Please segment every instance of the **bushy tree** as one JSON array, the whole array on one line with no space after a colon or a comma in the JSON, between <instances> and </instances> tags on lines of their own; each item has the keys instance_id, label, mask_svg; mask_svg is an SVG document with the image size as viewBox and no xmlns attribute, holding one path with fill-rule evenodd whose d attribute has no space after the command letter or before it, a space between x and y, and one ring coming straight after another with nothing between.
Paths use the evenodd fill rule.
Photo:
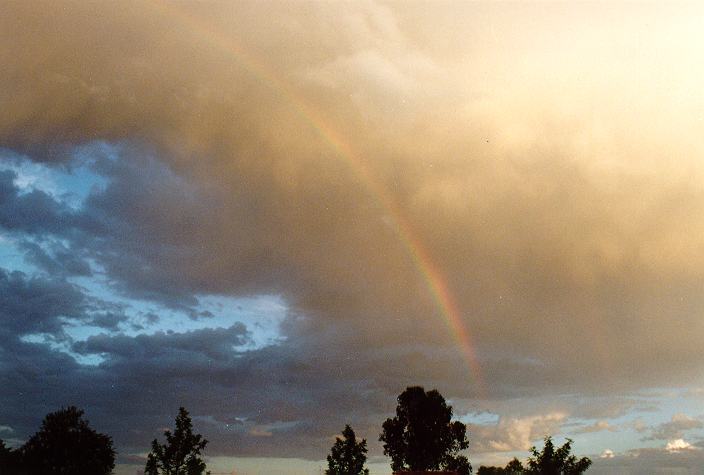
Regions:
<instances>
[{"instance_id":1,"label":"bushy tree","mask_svg":"<svg viewBox=\"0 0 704 475\"><path fill-rule=\"evenodd\" d=\"M366 462L367 444L365 439L357 442L355 433L349 425L346 425L342 433L343 439L337 437L334 445L332 446L330 455L327 456L328 468L325 473L328 475L369 475L369 470L363 467Z\"/></svg>"},{"instance_id":2,"label":"bushy tree","mask_svg":"<svg viewBox=\"0 0 704 475\"><path fill-rule=\"evenodd\" d=\"M531 448L532 457L528 458L527 468L525 473L533 475L578 475L586 472L593 462L587 456L580 459L571 454L572 440L568 438L565 444L558 448L555 447L550 436L547 436L544 440L544 448L540 452L535 446Z\"/></svg>"},{"instance_id":3,"label":"bushy tree","mask_svg":"<svg viewBox=\"0 0 704 475\"><path fill-rule=\"evenodd\" d=\"M84 411L72 406L46 415L39 431L29 439L20 450L22 468L19 472L34 475L106 475L111 473L114 466L115 454L110 437L99 433L89 427L88 421L83 418Z\"/></svg>"},{"instance_id":4,"label":"bushy tree","mask_svg":"<svg viewBox=\"0 0 704 475\"><path fill-rule=\"evenodd\" d=\"M191 419L185 408L181 407L175 421L176 427L173 433L168 429L164 433L166 444L160 444L155 438L152 443L152 448L149 454L145 468L145 475L201 475L205 473L206 465L202 458L202 452L208 442L199 434L194 434Z\"/></svg>"},{"instance_id":5,"label":"bushy tree","mask_svg":"<svg viewBox=\"0 0 704 475\"><path fill-rule=\"evenodd\" d=\"M414 471L437 470L456 470L462 475L471 474L471 466L467 458L458 452L468 448L469 443L466 434L466 426L458 421L452 421L452 407L447 405L445 400L436 389L426 392L423 387L408 387L397 399L396 417L387 419L383 424L383 429L379 440L384 442L384 454L392 458L391 468L395 471L408 470Z\"/></svg>"}]
</instances>

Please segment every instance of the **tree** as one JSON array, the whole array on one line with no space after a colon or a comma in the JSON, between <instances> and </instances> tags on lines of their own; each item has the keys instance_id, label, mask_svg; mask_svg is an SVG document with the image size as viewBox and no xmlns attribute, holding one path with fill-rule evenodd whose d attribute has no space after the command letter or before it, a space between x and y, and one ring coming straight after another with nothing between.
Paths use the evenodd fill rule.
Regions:
<instances>
[{"instance_id":1,"label":"tree","mask_svg":"<svg viewBox=\"0 0 704 475\"><path fill-rule=\"evenodd\" d=\"M528 460L528 465L526 469L519 460L515 458L509 462L505 468L497 467L481 467L476 475L579 475L587 471L592 463L590 459L586 457L579 459L575 456L570 454L573 440L567 438L567 442L561 447L555 449L551 436L549 436L544 439L545 443L542 453L538 451L535 446L530 449L532 456Z\"/></svg>"},{"instance_id":2,"label":"tree","mask_svg":"<svg viewBox=\"0 0 704 475\"><path fill-rule=\"evenodd\" d=\"M332 446L330 455L327 456L328 468L325 473L328 475L368 475L370 470L363 468L366 462L367 444L365 438L357 443L355 434L350 426L346 425L342 433L344 440L336 436L336 443Z\"/></svg>"},{"instance_id":3,"label":"tree","mask_svg":"<svg viewBox=\"0 0 704 475\"><path fill-rule=\"evenodd\" d=\"M492 466L480 466L480 467L477 472L477 475L503 475L506 473L504 468Z\"/></svg>"},{"instance_id":4,"label":"tree","mask_svg":"<svg viewBox=\"0 0 704 475\"><path fill-rule=\"evenodd\" d=\"M19 472L19 458L20 454L19 451L10 449L5 445L4 441L0 440L0 474L13 474Z\"/></svg>"},{"instance_id":5,"label":"tree","mask_svg":"<svg viewBox=\"0 0 704 475\"><path fill-rule=\"evenodd\" d=\"M478 471L476 475L521 475L525 473L524 470L525 470L521 462L516 458L514 458L507 464L505 468L497 467L491 467L481 466Z\"/></svg>"},{"instance_id":6,"label":"tree","mask_svg":"<svg viewBox=\"0 0 704 475\"><path fill-rule=\"evenodd\" d=\"M90 428L87 420L83 419L84 411L73 406L46 415L39 431L29 439L20 450L23 469L22 472L34 475L106 475L111 473L114 466L115 452L112 446L112 440L109 436L101 434Z\"/></svg>"},{"instance_id":7,"label":"tree","mask_svg":"<svg viewBox=\"0 0 704 475\"><path fill-rule=\"evenodd\" d=\"M520 475L524 473L524 469L523 465L517 458L513 458L507 465L504 469L504 473L507 475Z\"/></svg>"},{"instance_id":8,"label":"tree","mask_svg":"<svg viewBox=\"0 0 704 475\"><path fill-rule=\"evenodd\" d=\"M568 438L564 445L555 449L551 436L547 436L544 440L544 447L541 453L535 446L531 448L532 457L528 458L528 466L525 473L533 475L578 475L586 472L593 462L587 456L577 460L576 456L570 454L571 450L572 440Z\"/></svg>"},{"instance_id":9,"label":"tree","mask_svg":"<svg viewBox=\"0 0 704 475\"><path fill-rule=\"evenodd\" d=\"M205 471L206 465L202 458L202 452L208 442L199 434L193 434L191 418L185 408L181 407L175 421L176 427L173 433L169 430L163 431L166 439L166 444L159 444L157 439L153 439L151 451L148 455L145 471L145 475L202 475Z\"/></svg>"},{"instance_id":10,"label":"tree","mask_svg":"<svg viewBox=\"0 0 704 475\"><path fill-rule=\"evenodd\" d=\"M469 444L466 434L466 426L458 421L452 422L452 407L447 405L445 400L436 389L427 392L421 387L409 387L397 397L396 417L385 420L379 440L384 442L384 454L392 458L391 468L395 471L408 470L416 471L435 470L456 470L462 475L471 474L471 465L466 457L458 453L462 450L467 449Z\"/></svg>"}]
</instances>

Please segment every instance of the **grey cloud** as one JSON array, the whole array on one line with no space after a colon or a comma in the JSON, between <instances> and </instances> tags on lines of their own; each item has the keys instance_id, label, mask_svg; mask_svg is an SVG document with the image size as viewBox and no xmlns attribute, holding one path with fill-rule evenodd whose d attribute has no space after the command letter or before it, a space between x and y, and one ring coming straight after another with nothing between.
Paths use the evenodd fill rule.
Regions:
<instances>
[{"instance_id":1,"label":"grey cloud","mask_svg":"<svg viewBox=\"0 0 704 475\"><path fill-rule=\"evenodd\" d=\"M53 275L90 276L92 271L88 262L80 257L75 250L69 249L60 243L56 242L51 243L48 251L35 242L24 240L19 242L19 248L24 251L26 260L43 270Z\"/></svg>"},{"instance_id":2,"label":"grey cloud","mask_svg":"<svg viewBox=\"0 0 704 475\"><path fill-rule=\"evenodd\" d=\"M152 335L139 335L132 337L121 335L111 336L105 335L93 336L84 341L76 342L73 346L74 350L82 354L106 354L110 356L112 364L114 359L129 361L131 365L150 364L157 361L160 357L168 355L176 360L190 360L189 354L201 354L206 357L219 360L230 360L236 356L236 347L240 347L249 342L249 336L245 326L241 324L236 324L226 329L220 328L197 330L186 333L160 332ZM174 365L174 370L178 370L178 365Z\"/></svg>"},{"instance_id":3,"label":"grey cloud","mask_svg":"<svg viewBox=\"0 0 704 475\"><path fill-rule=\"evenodd\" d=\"M11 231L17 231L33 233L60 233L66 231L73 223L73 217L69 211L45 192L38 190L33 190L22 193L14 182L17 176L15 172L8 170L0 171L0 226Z\"/></svg>"},{"instance_id":4,"label":"grey cloud","mask_svg":"<svg viewBox=\"0 0 704 475\"><path fill-rule=\"evenodd\" d=\"M119 330L120 325L129 322L129 317L124 314L108 312L104 312L92 314L90 318L85 321L85 324L100 327L108 330L115 331Z\"/></svg>"},{"instance_id":5,"label":"grey cloud","mask_svg":"<svg viewBox=\"0 0 704 475\"><path fill-rule=\"evenodd\" d=\"M670 421L658 425L652 428L649 435L642 440L669 440L682 438L687 431L704 428L704 422L700 419L694 418L682 413L678 413L673 415Z\"/></svg>"},{"instance_id":6,"label":"grey cloud","mask_svg":"<svg viewBox=\"0 0 704 475\"><path fill-rule=\"evenodd\" d=\"M59 318L75 319L79 320L84 317L88 303L82 292L74 285L62 280L28 276L21 272L9 272L0 268L0 316L4 333L9 332L14 335L19 335L31 333L49 333L57 336L61 334L63 325Z\"/></svg>"},{"instance_id":7,"label":"grey cloud","mask_svg":"<svg viewBox=\"0 0 704 475\"><path fill-rule=\"evenodd\" d=\"M611 431L613 432L619 430L619 428L611 424L606 420L599 420L592 424L579 427L575 430L575 433L589 433L607 431Z\"/></svg>"},{"instance_id":8,"label":"grey cloud","mask_svg":"<svg viewBox=\"0 0 704 475\"><path fill-rule=\"evenodd\" d=\"M689 475L697 475L701 473L701 468L704 464L704 451L701 446L693 446L693 449L672 453L664 449L649 448L635 449L622 454L616 455L612 458L603 458L594 457L594 464L590 471L598 475L613 475L617 474L632 475L660 475L678 473Z\"/></svg>"}]
</instances>

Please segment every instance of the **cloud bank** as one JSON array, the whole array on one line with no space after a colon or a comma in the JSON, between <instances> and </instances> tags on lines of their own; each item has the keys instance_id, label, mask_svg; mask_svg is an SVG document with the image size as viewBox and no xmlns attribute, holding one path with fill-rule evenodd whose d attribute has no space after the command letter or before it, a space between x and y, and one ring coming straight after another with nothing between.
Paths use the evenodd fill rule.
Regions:
<instances>
[{"instance_id":1,"label":"cloud bank","mask_svg":"<svg viewBox=\"0 0 704 475\"><path fill-rule=\"evenodd\" d=\"M618 398L647 388L688 385L701 376L704 242L700 119L702 70L692 55L698 32L686 7L664 14L655 8L522 7L356 4L286 4L286 15L275 12L279 5L250 3L195 5L154 2L100 3L8 2L0 19L0 145L19 160L69 173L83 166L104 185L93 187L77 207L39 187L23 189L14 171L0 171L0 226L35 271L0 273L2 340L5 408L0 423L28 430L43 413L71 400L96 409L92 420L109 427L123 447L142 447L183 403L217 436L216 454L322 457L332 435L351 419L373 441L398 392L411 383L437 388L466 412L503 408L517 398L575 397L568 406L505 416L476 446L477 451L518 451L580 410L579 397ZM242 323L185 332L124 333L134 317L110 299L93 295L79 283L98 275L116 296L161 306L196 321L209 318L199 304L203 297L281 296L288 309L275 344L251 349L254 327ZM472 340L487 389L482 395L424 273L405 244L410 239L425 251L445 280ZM80 325L101 328L102 333L80 338L66 334ZM678 427L662 426L654 438L675 437ZM70 355L101 359L99 364L83 365Z\"/></svg>"}]
</instances>

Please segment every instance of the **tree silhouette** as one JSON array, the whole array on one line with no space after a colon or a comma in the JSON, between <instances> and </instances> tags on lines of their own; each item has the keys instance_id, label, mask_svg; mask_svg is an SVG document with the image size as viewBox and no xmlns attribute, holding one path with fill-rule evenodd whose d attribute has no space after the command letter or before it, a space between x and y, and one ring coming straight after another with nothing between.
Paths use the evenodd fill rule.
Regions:
<instances>
[{"instance_id":1,"label":"tree silhouette","mask_svg":"<svg viewBox=\"0 0 704 475\"><path fill-rule=\"evenodd\" d=\"M506 473L504 468L500 467L490 466L480 466L480 467L477 472L477 475L503 475Z\"/></svg>"},{"instance_id":2,"label":"tree silhouette","mask_svg":"<svg viewBox=\"0 0 704 475\"><path fill-rule=\"evenodd\" d=\"M84 411L71 406L46 416L39 431L29 439L21 449L22 468L21 472L33 475L106 475L111 473L114 466L115 454L110 436L98 433L89 427L87 420L83 419Z\"/></svg>"},{"instance_id":3,"label":"tree silhouette","mask_svg":"<svg viewBox=\"0 0 704 475\"><path fill-rule=\"evenodd\" d=\"M570 453L573 440L568 439L564 445L556 449L550 436L544 438L544 447L542 451L538 451L535 446L531 448L532 457L529 458L526 473L533 475L578 475L586 472L593 462L587 456L580 459Z\"/></svg>"},{"instance_id":4,"label":"tree silhouette","mask_svg":"<svg viewBox=\"0 0 704 475\"><path fill-rule=\"evenodd\" d=\"M0 440L0 474L14 474L19 472L19 458L20 454L19 451L10 449L5 445L4 441Z\"/></svg>"},{"instance_id":5,"label":"tree silhouette","mask_svg":"<svg viewBox=\"0 0 704 475\"><path fill-rule=\"evenodd\" d=\"M513 458L507 465L504 470L504 474L509 475L519 475L523 473L524 469L523 465L517 458Z\"/></svg>"},{"instance_id":6,"label":"tree silhouette","mask_svg":"<svg viewBox=\"0 0 704 475\"><path fill-rule=\"evenodd\" d=\"M530 450L532 456L528 460L526 468L516 457L510 461L505 468L497 467L486 467L482 466L477 473L479 475L578 475L582 474L588 470L592 463L590 459L586 457L579 459L575 456L570 454L573 440L568 439L564 445L556 449L549 435L544 440L544 447L542 451L538 451L534 445Z\"/></svg>"},{"instance_id":7,"label":"tree silhouette","mask_svg":"<svg viewBox=\"0 0 704 475\"><path fill-rule=\"evenodd\" d=\"M478 471L476 475L521 475L525 473L525 470L521 462L516 458L514 458L507 464L505 468L497 467L491 467L481 466Z\"/></svg>"},{"instance_id":8,"label":"tree silhouette","mask_svg":"<svg viewBox=\"0 0 704 475\"><path fill-rule=\"evenodd\" d=\"M202 458L202 452L208 442L199 434L193 434L191 418L185 408L181 407L175 421L176 427L173 433L168 429L164 433L166 444L159 444L157 439L153 439L151 452L149 453L145 469L145 475L202 475L205 471L206 465Z\"/></svg>"},{"instance_id":9,"label":"tree silhouette","mask_svg":"<svg viewBox=\"0 0 704 475\"><path fill-rule=\"evenodd\" d=\"M334 445L332 446L330 455L327 456L328 468L325 473L327 475L368 475L370 470L363 468L366 462L367 444L365 438L357 443L355 434L350 426L346 425L342 433L344 439L337 437Z\"/></svg>"},{"instance_id":10,"label":"tree silhouette","mask_svg":"<svg viewBox=\"0 0 704 475\"><path fill-rule=\"evenodd\" d=\"M395 471L408 470L416 471L435 470L454 470L463 475L471 473L471 466L467 458L458 453L468 447L469 443L466 434L466 426L458 421L452 422L452 407L447 405L445 400L437 390L426 391L421 387L409 387L397 397L396 417L387 419L383 424L383 431L378 439L384 443L384 454L392 458L391 468Z\"/></svg>"}]
</instances>

